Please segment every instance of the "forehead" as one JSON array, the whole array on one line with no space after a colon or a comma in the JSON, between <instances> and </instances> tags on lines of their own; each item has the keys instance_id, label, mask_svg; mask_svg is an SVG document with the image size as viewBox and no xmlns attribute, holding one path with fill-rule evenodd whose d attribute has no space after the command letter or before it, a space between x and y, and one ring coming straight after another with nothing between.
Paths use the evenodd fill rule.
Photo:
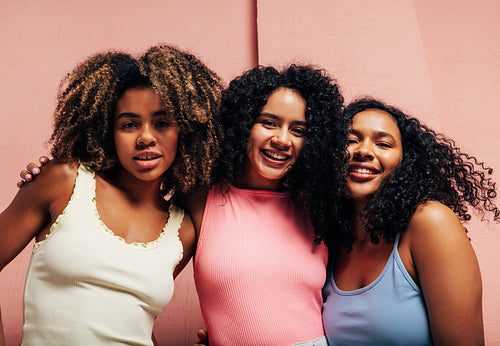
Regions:
<instances>
[{"instance_id":1,"label":"forehead","mask_svg":"<svg viewBox=\"0 0 500 346\"><path fill-rule=\"evenodd\" d=\"M401 137L400 132L395 119L391 115L384 111L376 109L369 109L358 113L353 117L352 121L351 128L357 131L385 132L390 134L396 138L400 139Z\"/></svg>"},{"instance_id":2,"label":"forehead","mask_svg":"<svg viewBox=\"0 0 500 346\"><path fill-rule=\"evenodd\" d=\"M122 95L118 100L116 107L117 111L125 109L132 110L136 108L154 108L158 109L162 108L162 101L160 96L151 88L133 88L125 91Z\"/></svg>"},{"instance_id":3,"label":"forehead","mask_svg":"<svg viewBox=\"0 0 500 346\"><path fill-rule=\"evenodd\" d=\"M287 88L279 88L270 93L266 104L262 107L261 113L269 113L280 116L291 117L299 121L305 121L306 102L299 92L293 89Z\"/></svg>"}]
</instances>

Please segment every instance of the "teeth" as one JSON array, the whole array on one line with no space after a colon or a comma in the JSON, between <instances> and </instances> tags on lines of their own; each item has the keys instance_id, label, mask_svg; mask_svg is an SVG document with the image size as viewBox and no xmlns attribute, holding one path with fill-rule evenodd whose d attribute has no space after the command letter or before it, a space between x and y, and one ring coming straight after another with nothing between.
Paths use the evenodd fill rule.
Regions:
<instances>
[{"instance_id":1,"label":"teeth","mask_svg":"<svg viewBox=\"0 0 500 346\"><path fill-rule=\"evenodd\" d=\"M160 156L140 156L136 158L139 160L152 160L157 158Z\"/></svg>"},{"instance_id":2,"label":"teeth","mask_svg":"<svg viewBox=\"0 0 500 346\"><path fill-rule=\"evenodd\" d=\"M371 170L366 168L352 168L351 171L354 172L364 174L373 174L375 173Z\"/></svg>"},{"instance_id":3,"label":"teeth","mask_svg":"<svg viewBox=\"0 0 500 346\"><path fill-rule=\"evenodd\" d=\"M276 152L265 151L266 155L270 157L278 160L282 160L287 159L288 156L287 155Z\"/></svg>"}]
</instances>

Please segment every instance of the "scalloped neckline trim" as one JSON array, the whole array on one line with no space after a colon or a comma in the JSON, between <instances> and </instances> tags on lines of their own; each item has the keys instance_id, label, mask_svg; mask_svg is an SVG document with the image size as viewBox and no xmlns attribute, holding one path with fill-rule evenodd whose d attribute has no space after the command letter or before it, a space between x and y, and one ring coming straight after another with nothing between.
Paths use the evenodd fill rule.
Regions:
<instances>
[{"instance_id":1,"label":"scalloped neckline trim","mask_svg":"<svg viewBox=\"0 0 500 346\"><path fill-rule=\"evenodd\" d=\"M134 242L130 243L126 242L124 238L116 234L104 223L100 217L97 207L95 193L96 195L96 186L95 171L89 171L92 175L91 179L90 194L90 203L91 211L93 215L94 219L100 227L99 228L107 235L112 239L126 246L130 247L143 249L154 248L158 247L159 243L165 238L167 234L166 230L172 218L173 212L173 205L174 204L170 203L168 213L169 211L169 216L163 227L162 231L157 238L151 241L147 242Z\"/></svg>"}]
</instances>

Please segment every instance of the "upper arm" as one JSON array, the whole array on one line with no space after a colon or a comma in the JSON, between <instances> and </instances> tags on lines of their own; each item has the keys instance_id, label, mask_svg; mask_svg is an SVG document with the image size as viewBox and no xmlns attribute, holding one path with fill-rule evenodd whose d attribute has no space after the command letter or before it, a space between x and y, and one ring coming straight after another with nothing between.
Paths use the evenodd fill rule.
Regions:
<instances>
[{"instance_id":1,"label":"upper arm","mask_svg":"<svg viewBox=\"0 0 500 346\"><path fill-rule=\"evenodd\" d=\"M454 213L447 207L437 202L432 201L419 206L412 219L407 230L410 241L410 249L414 264L422 289L427 309L434 343L442 345L453 344L484 344L484 336L482 314L482 282L478 262L471 244L462 225Z\"/></svg>"},{"instance_id":2,"label":"upper arm","mask_svg":"<svg viewBox=\"0 0 500 346\"><path fill-rule=\"evenodd\" d=\"M196 247L196 235L192 220L189 214L185 212L184 218L181 224L179 231L179 237L182 243L183 247L183 257L176 267L173 274L174 280L178 274L179 274L189 261L193 255Z\"/></svg>"},{"instance_id":3,"label":"upper arm","mask_svg":"<svg viewBox=\"0 0 500 346\"><path fill-rule=\"evenodd\" d=\"M58 164L52 164L44 168L44 173L35 181L22 187L18 192L10 204L0 215L0 270L19 254L28 243L51 222L54 215L52 208L60 201L67 197L68 193L71 194L72 186L71 180L75 175L68 165Z\"/></svg>"},{"instance_id":4,"label":"upper arm","mask_svg":"<svg viewBox=\"0 0 500 346\"><path fill-rule=\"evenodd\" d=\"M208 193L206 190L199 190L189 194L183 197L183 207L188 211L190 215L195 228L196 237L197 239L200 232L203 216L205 206Z\"/></svg>"}]
</instances>

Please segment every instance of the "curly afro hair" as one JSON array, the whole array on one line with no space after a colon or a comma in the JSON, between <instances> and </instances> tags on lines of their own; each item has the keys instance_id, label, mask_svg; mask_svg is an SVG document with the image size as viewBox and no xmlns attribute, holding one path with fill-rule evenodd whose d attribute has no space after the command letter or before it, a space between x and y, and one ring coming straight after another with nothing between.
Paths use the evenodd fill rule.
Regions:
<instances>
[{"instance_id":1,"label":"curly afro hair","mask_svg":"<svg viewBox=\"0 0 500 346\"><path fill-rule=\"evenodd\" d=\"M306 100L306 110L305 115L307 126L304 145L296 162L282 182L282 187L290 192L293 198L311 211L320 209L316 206L324 201L320 196L311 194L313 187L319 183L316 178L325 168L321 161L326 150L331 154L329 159L334 166L341 167L346 164L345 143L347 124L342 115L343 98L335 81L326 75L325 71L311 66L300 66L292 64L281 72L272 67L257 66L231 81L228 88L222 92L221 118L224 134L224 138L220 160L218 161L214 175L216 180L225 180L234 185L241 176L245 167L248 151L247 145L252 127L271 93L280 88L288 88L298 92ZM332 194L344 190L344 174L337 168L328 172L333 185L319 195L328 193ZM313 213L312 218L321 216Z\"/></svg>"},{"instance_id":2,"label":"curly afro hair","mask_svg":"<svg viewBox=\"0 0 500 346\"><path fill-rule=\"evenodd\" d=\"M463 223L471 219L468 204L478 211L484 220L486 213L491 213L495 222L500 222L500 212L493 201L497 195L495 182L489 177L494 171L475 158L461 151L452 140L420 123L417 119L408 116L398 109L371 98L363 98L348 105L343 112L349 122L357 113L370 109L376 109L386 112L394 118L401 133L403 149L403 155L401 163L392 175L386 178L379 190L371 197L365 209L361 215L364 229L370 234L372 243L377 244L381 238L394 243L397 234L404 231L417 207L428 200L436 200L451 208ZM337 222L329 225L331 234L327 239L330 246L341 245L350 250L352 242L351 232L352 228L353 202L346 194L342 201L342 210L336 214Z\"/></svg>"},{"instance_id":3,"label":"curly afro hair","mask_svg":"<svg viewBox=\"0 0 500 346\"><path fill-rule=\"evenodd\" d=\"M161 97L164 107L174 114L179 128L179 140L176 158L171 168L163 176L163 195L171 189L186 192L198 185L209 185L212 167L220 151L219 144L222 134L218 118L222 85L219 77L194 56L171 46L164 45L152 47L138 60L126 53L110 51L94 55L79 65L62 80L55 112L54 130L51 137L52 146L51 155L62 162L76 161L95 171L100 171L116 167L117 160L113 137L114 113L117 102L126 90L134 88L151 88Z\"/></svg>"}]
</instances>

